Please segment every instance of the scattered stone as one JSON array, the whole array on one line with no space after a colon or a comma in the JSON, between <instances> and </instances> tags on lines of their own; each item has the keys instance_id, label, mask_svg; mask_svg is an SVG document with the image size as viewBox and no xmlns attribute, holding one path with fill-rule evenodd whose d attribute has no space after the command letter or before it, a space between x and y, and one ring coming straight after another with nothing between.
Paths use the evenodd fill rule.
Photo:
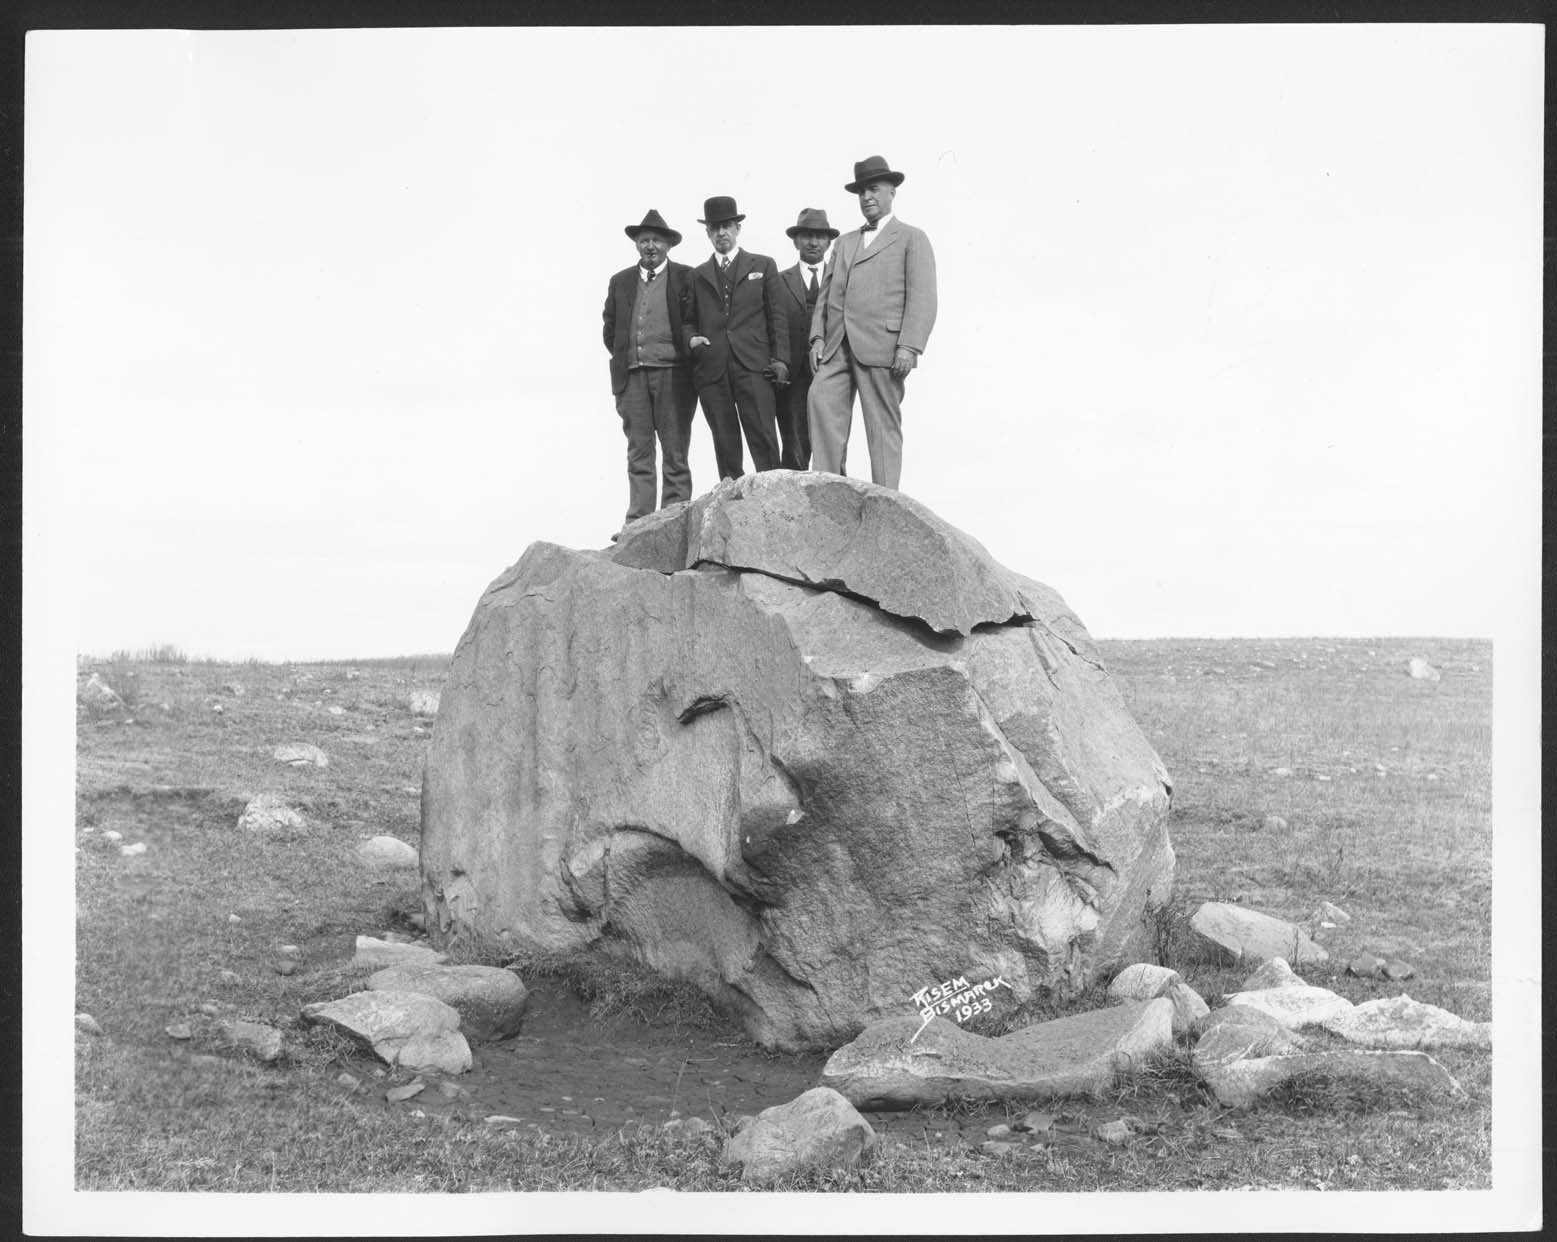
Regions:
<instances>
[{"instance_id":1,"label":"scattered stone","mask_svg":"<svg viewBox=\"0 0 1557 1242\"><path fill-rule=\"evenodd\" d=\"M121 833L115 830L104 830L101 835L103 840L110 843L117 843L122 841L123 837Z\"/></svg>"},{"instance_id":2,"label":"scattered stone","mask_svg":"<svg viewBox=\"0 0 1557 1242\"><path fill-rule=\"evenodd\" d=\"M425 1089L425 1083L419 1078L410 1083L389 1089L385 1094L385 1098L391 1103L398 1103L415 1097Z\"/></svg>"},{"instance_id":3,"label":"scattered stone","mask_svg":"<svg viewBox=\"0 0 1557 1242\"><path fill-rule=\"evenodd\" d=\"M1093 1137L1112 1145L1126 1144L1134 1135L1132 1128L1123 1120L1114 1120L1097 1125L1092 1131Z\"/></svg>"},{"instance_id":4,"label":"scattered stone","mask_svg":"<svg viewBox=\"0 0 1557 1242\"><path fill-rule=\"evenodd\" d=\"M438 693L419 689L408 694L406 701L407 706L412 713L421 716L432 717L437 715L440 704L440 697Z\"/></svg>"},{"instance_id":5,"label":"scattered stone","mask_svg":"<svg viewBox=\"0 0 1557 1242\"><path fill-rule=\"evenodd\" d=\"M1337 925L1345 925L1351 923L1351 916L1342 909L1328 901L1321 901L1315 915L1316 921L1325 921Z\"/></svg>"},{"instance_id":6,"label":"scattered stone","mask_svg":"<svg viewBox=\"0 0 1557 1242\"><path fill-rule=\"evenodd\" d=\"M1263 817L1260 824L1261 830L1272 833L1282 833L1287 831L1289 826L1287 820L1279 815L1270 814Z\"/></svg>"},{"instance_id":7,"label":"scattered stone","mask_svg":"<svg viewBox=\"0 0 1557 1242\"><path fill-rule=\"evenodd\" d=\"M1215 1010L1199 1024L1192 1060L1198 1072L1248 1058L1258 1058L1286 1054L1306 1046L1305 1039L1284 1026L1267 1012L1240 1005L1228 1005Z\"/></svg>"},{"instance_id":8,"label":"scattered stone","mask_svg":"<svg viewBox=\"0 0 1557 1242\"><path fill-rule=\"evenodd\" d=\"M1289 777L1293 775L1293 771L1290 767L1280 766L1272 770L1272 775L1278 777Z\"/></svg>"},{"instance_id":9,"label":"scattered stone","mask_svg":"<svg viewBox=\"0 0 1557 1242\"><path fill-rule=\"evenodd\" d=\"M1289 1029L1296 1030L1309 1026L1321 1025L1329 1019L1350 1010L1353 1003L1330 990L1303 984L1290 984L1231 994L1225 998L1227 1004L1244 1006L1264 1012Z\"/></svg>"},{"instance_id":10,"label":"scattered stone","mask_svg":"<svg viewBox=\"0 0 1557 1242\"><path fill-rule=\"evenodd\" d=\"M417 993L366 990L335 1001L305 1005L301 1013L306 1022L327 1024L371 1047L384 1062L415 1072L461 1073L471 1068L472 1060L468 1043L459 1031L459 1012L433 997Z\"/></svg>"},{"instance_id":11,"label":"scattered stone","mask_svg":"<svg viewBox=\"0 0 1557 1242\"><path fill-rule=\"evenodd\" d=\"M709 1123L700 1117L694 1116L687 1118L675 1117L663 1124L662 1129L668 1133L683 1136L699 1137L710 1132L713 1128Z\"/></svg>"},{"instance_id":12,"label":"scattered stone","mask_svg":"<svg viewBox=\"0 0 1557 1242\"><path fill-rule=\"evenodd\" d=\"M1052 1129L1056 1120L1054 1114L1037 1111L1029 1111L1015 1128L1028 1132L1040 1134L1045 1133Z\"/></svg>"},{"instance_id":13,"label":"scattered stone","mask_svg":"<svg viewBox=\"0 0 1557 1242\"><path fill-rule=\"evenodd\" d=\"M1171 884L1168 775L1103 666L1085 629L1056 592L1000 567L981 546L902 493L843 476L773 470L726 481L698 500L643 517L605 555L536 542L484 592L451 665L427 757L420 847L430 926L522 941L559 952L600 953L608 939L658 971L695 980L717 996L740 994L746 1031L766 1048L836 1047L922 989L982 961L1001 964L1014 1005L1048 989L1073 992L1143 953Z\"/></svg>"},{"instance_id":14,"label":"scattered stone","mask_svg":"<svg viewBox=\"0 0 1557 1242\"><path fill-rule=\"evenodd\" d=\"M145 854L148 848L144 842L138 842L131 845L125 845L120 847L120 855L128 857L139 856Z\"/></svg>"},{"instance_id":15,"label":"scattered stone","mask_svg":"<svg viewBox=\"0 0 1557 1242\"><path fill-rule=\"evenodd\" d=\"M1142 1001L1165 997L1173 1003L1173 1030L1175 1035L1181 1035L1189 1031L1194 1022L1210 1011L1204 999L1184 982L1177 972L1162 966L1146 963L1137 963L1125 968L1110 984L1107 994L1109 1002Z\"/></svg>"},{"instance_id":16,"label":"scattered stone","mask_svg":"<svg viewBox=\"0 0 1557 1242\"><path fill-rule=\"evenodd\" d=\"M1370 953L1362 953L1351 959L1344 968L1346 974L1365 978L1378 977L1385 964L1383 959Z\"/></svg>"},{"instance_id":17,"label":"scattered stone","mask_svg":"<svg viewBox=\"0 0 1557 1242\"><path fill-rule=\"evenodd\" d=\"M1209 1075L1202 1075L1220 1103L1227 1107L1244 1108L1289 1079L1308 1074L1399 1087L1431 1094L1459 1094L1461 1089L1445 1068L1423 1051L1400 1051L1333 1050L1250 1058L1227 1065Z\"/></svg>"},{"instance_id":18,"label":"scattered stone","mask_svg":"<svg viewBox=\"0 0 1557 1242\"><path fill-rule=\"evenodd\" d=\"M228 917L228 922L231 924L239 924L243 921L240 916L235 913L230 913Z\"/></svg>"},{"instance_id":19,"label":"scattered stone","mask_svg":"<svg viewBox=\"0 0 1557 1242\"><path fill-rule=\"evenodd\" d=\"M214 714L221 715L225 714L225 708L219 703L212 703L209 708Z\"/></svg>"},{"instance_id":20,"label":"scattered stone","mask_svg":"<svg viewBox=\"0 0 1557 1242\"><path fill-rule=\"evenodd\" d=\"M415 847L393 836L379 835L361 843L357 850L358 859L370 867L386 869L416 869L419 864L419 855Z\"/></svg>"},{"instance_id":21,"label":"scattered stone","mask_svg":"<svg viewBox=\"0 0 1557 1242\"><path fill-rule=\"evenodd\" d=\"M210 1017L216 1017L220 1015L222 1007L213 1001L207 1001L202 1003L199 1007L199 1012L204 1015Z\"/></svg>"},{"instance_id":22,"label":"scattered stone","mask_svg":"<svg viewBox=\"0 0 1557 1242\"><path fill-rule=\"evenodd\" d=\"M82 1012L75 1015L75 1026L78 1031L93 1036L100 1036L104 1034L103 1029L94 1016L89 1013Z\"/></svg>"},{"instance_id":23,"label":"scattered stone","mask_svg":"<svg viewBox=\"0 0 1557 1242\"><path fill-rule=\"evenodd\" d=\"M724 1161L742 1165L741 1179L746 1182L768 1181L811 1167L852 1167L876 1140L872 1127L841 1094L823 1085L808 1091L788 1103L761 1110L754 1122L729 1139L724 1147Z\"/></svg>"},{"instance_id":24,"label":"scattered stone","mask_svg":"<svg viewBox=\"0 0 1557 1242\"><path fill-rule=\"evenodd\" d=\"M286 744L276 748L273 757L276 762L285 763L294 767L311 767L324 768L328 766L328 757L319 747L309 744Z\"/></svg>"},{"instance_id":25,"label":"scattered stone","mask_svg":"<svg viewBox=\"0 0 1557 1242\"><path fill-rule=\"evenodd\" d=\"M976 1035L941 1017L923 1025L918 1017L889 1018L869 1026L857 1039L833 1053L821 1072L822 1084L835 1088L859 1109L890 1109L940 1105L953 1100L977 1101L1039 1099L1098 1093L1108 1088L1151 1054L1172 1047L1174 1006L1166 998L1126 1003L1031 1026L995 1039Z\"/></svg>"},{"instance_id":26,"label":"scattered stone","mask_svg":"<svg viewBox=\"0 0 1557 1242\"><path fill-rule=\"evenodd\" d=\"M1491 1048L1492 1023L1468 1021L1444 1009L1402 996L1364 1002L1325 1021L1322 1027L1349 1042L1379 1049Z\"/></svg>"},{"instance_id":27,"label":"scattered stone","mask_svg":"<svg viewBox=\"0 0 1557 1242\"><path fill-rule=\"evenodd\" d=\"M416 943L418 938L407 933L391 929L381 932L379 938L389 943L396 944L411 944Z\"/></svg>"},{"instance_id":28,"label":"scattered stone","mask_svg":"<svg viewBox=\"0 0 1557 1242\"><path fill-rule=\"evenodd\" d=\"M451 1100L468 1096L470 1094L467 1089L447 1080L436 1083L436 1090L440 1097L447 1100Z\"/></svg>"},{"instance_id":29,"label":"scattered stone","mask_svg":"<svg viewBox=\"0 0 1557 1242\"><path fill-rule=\"evenodd\" d=\"M246 691L245 687L240 683L236 682L226 682L222 688L229 695L233 697L241 697L245 695Z\"/></svg>"},{"instance_id":30,"label":"scattered stone","mask_svg":"<svg viewBox=\"0 0 1557 1242\"><path fill-rule=\"evenodd\" d=\"M240 976L235 972L229 969L224 969L219 973L219 978L222 983L230 986L239 984L241 981Z\"/></svg>"},{"instance_id":31,"label":"scattered stone","mask_svg":"<svg viewBox=\"0 0 1557 1242\"><path fill-rule=\"evenodd\" d=\"M996 1124L988 1128L986 1132L987 1136L991 1138L1007 1138L1012 1134L1013 1130L1011 1126L1006 1124Z\"/></svg>"},{"instance_id":32,"label":"scattered stone","mask_svg":"<svg viewBox=\"0 0 1557 1242\"><path fill-rule=\"evenodd\" d=\"M232 1046L251 1053L263 1062L270 1063L279 1059L283 1050L283 1036L281 1031L267 1024L242 1019L223 1024L219 1028L224 1039Z\"/></svg>"},{"instance_id":33,"label":"scattered stone","mask_svg":"<svg viewBox=\"0 0 1557 1242\"><path fill-rule=\"evenodd\" d=\"M238 828L244 831L272 836L283 836L305 829L306 823L303 816L286 804L278 795L262 794L249 802L238 821Z\"/></svg>"},{"instance_id":34,"label":"scattered stone","mask_svg":"<svg viewBox=\"0 0 1557 1242\"><path fill-rule=\"evenodd\" d=\"M124 707L122 698L98 673L94 672L77 685L76 702L90 711L99 712Z\"/></svg>"},{"instance_id":35,"label":"scattered stone","mask_svg":"<svg viewBox=\"0 0 1557 1242\"><path fill-rule=\"evenodd\" d=\"M517 974L507 969L476 965L441 965L426 967L395 967L381 970L369 977L368 987L376 990L413 992L435 997L459 1011L462 1027L468 1038L489 1042L510 1038L520 1030L527 1000L526 988Z\"/></svg>"},{"instance_id":36,"label":"scattered stone","mask_svg":"<svg viewBox=\"0 0 1557 1242\"><path fill-rule=\"evenodd\" d=\"M282 944L277 949L277 956L282 959L302 960L303 952L300 946L293 944Z\"/></svg>"},{"instance_id":37,"label":"scattered stone","mask_svg":"<svg viewBox=\"0 0 1557 1242\"><path fill-rule=\"evenodd\" d=\"M165 1028L167 1036L178 1041L186 1041L193 1038L193 1031L187 1023L180 1022L172 1024Z\"/></svg>"},{"instance_id":38,"label":"scattered stone","mask_svg":"<svg viewBox=\"0 0 1557 1242\"><path fill-rule=\"evenodd\" d=\"M485 1116L484 1120L486 1124L497 1125L517 1125L522 1124L522 1119L508 1115L496 1114Z\"/></svg>"},{"instance_id":39,"label":"scattered stone","mask_svg":"<svg viewBox=\"0 0 1557 1242\"><path fill-rule=\"evenodd\" d=\"M289 958L282 958L275 961L273 968L276 973L283 976L291 976L299 970L299 962Z\"/></svg>"},{"instance_id":40,"label":"scattered stone","mask_svg":"<svg viewBox=\"0 0 1557 1242\"><path fill-rule=\"evenodd\" d=\"M1006 1141L986 1140L981 1145L981 1149L985 1154L998 1157L1009 1156L1017 1150L1018 1144Z\"/></svg>"},{"instance_id":41,"label":"scattered stone","mask_svg":"<svg viewBox=\"0 0 1557 1242\"><path fill-rule=\"evenodd\" d=\"M1294 985L1306 985L1304 980L1297 976L1284 957L1274 957L1262 965L1242 983L1241 991L1249 992Z\"/></svg>"},{"instance_id":42,"label":"scattered stone","mask_svg":"<svg viewBox=\"0 0 1557 1242\"><path fill-rule=\"evenodd\" d=\"M1437 682L1441 680L1441 673L1425 659L1420 657L1413 657L1408 662L1407 669L1408 675L1413 679Z\"/></svg>"},{"instance_id":43,"label":"scattered stone","mask_svg":"<svg viewBox=\"0 0 1557 1242\"><path fill-rule=\"evenodd\" d=\"M1238 962L1258 962L1281 956L1298 966L1320 962L1328 959L1328 953L1310 938L1301 927L1259 912L1220 902L1203 903L1191 919L1190 925L1209 956L1216 960Z\"/></svg>"},{"instance_id":44,"label":"scattered stone","mask_svg":"<svg viewBox=\"0 0 1557 1242\"><path fill-rule=\"evenodd\" d=\"M430 966L444 965L447 961L447 955L434 949L428 945L416 943L400 943L359 935L355 942L355 953L352 964L357 967Z\"/></svg>"},{"instance_id":45,"label":"scattered stone","mask_svg":"<svg viewBox=\"0 0 1557 1242\"><path fill-rule=\"evenodd\" d=\"M337 1084L352 1090L357 1089L361 1084L361 1079L351 1073L343 1071L339 1074L335 1080Z\"/></svg>"},{"instance_id":46,"label":"scattered stone","mask_svg":"<svg viewBox=\"0 0 1557 1242\"><path fill-rule=\"evenodd\" d=\"M1409 964L1398 959L1389 959L1383 965L1380 972L1383 978L1392 981L1403 981L1414 977L1416 973L1415 969Z\"/></svg>"},{"instance_id":47,"label":"scattered stone","mask_svg":"<svg viewBox=\"0 0 1557 1242\"><path fill-rule=\"evenodd\" d=\"M331 705L325 710L333 716L343 716L345 712L344 706L336 705Z\"/></svg>"}]
</instances>

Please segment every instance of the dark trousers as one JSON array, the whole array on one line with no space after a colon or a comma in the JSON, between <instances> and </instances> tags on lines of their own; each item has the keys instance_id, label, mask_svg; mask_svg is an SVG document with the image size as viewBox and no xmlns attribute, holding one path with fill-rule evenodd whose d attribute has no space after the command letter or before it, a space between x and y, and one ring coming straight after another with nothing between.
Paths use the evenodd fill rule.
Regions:
<instances>
[{"instance_id":1,"label":"dark trousers","mask_svg":"<svg viewBox=\"0 0 1557 1242\"><path fill-rule=\"evenodd\" d=\"M742 446L743 429L757 471L772 470L780 465L780 451L777 433L776 397L773 385L758 372L748 370L732 357L720 379L699 389L698 396L713 437L717 465L721 479L738 477L744 473Z\"/></svg>"},{"instance_id":2,"label":"dark trousers","mask_svg":"<svg viewBox=\"0 0 1557 1242\"><path fill-rule=\"evenodd\" d=\"M695 405L689 376L682 367L638 368L628 372L626 388L615 399L627 441L629 500L626 522L646 515L656 508L656 444L658 440L663 478L661 506L691 499L691 482L687 459L687 445L692 411Z\"/></svg>"},{"instance_id":3,"label":"dark trousers","mask_svg":"<svg viewBox=\"0 0 1557 1242\"><path fill-rule=\"evenodd\" d=\"M811 379L806 360L801 358L797 368L798 377L785 389L778 393L779 415L778 423L782 445L780 464L785 469L804 470L809 468L811 457L808 410L807 405Z\"/></svg>"}]
</instances>

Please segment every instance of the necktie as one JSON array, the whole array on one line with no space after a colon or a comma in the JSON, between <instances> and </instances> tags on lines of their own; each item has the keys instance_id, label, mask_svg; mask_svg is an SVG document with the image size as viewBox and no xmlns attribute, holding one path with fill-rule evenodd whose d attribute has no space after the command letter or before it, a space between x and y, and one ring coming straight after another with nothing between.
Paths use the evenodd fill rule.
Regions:
<instances>
[{"instance_id":1,"label":"necktie","mask_svg":"<svg viewBox=\"0 0 1557 1242\"><path fill-rule=\"evenodd\" d=\"M816 295L818 291L817 270L815 266L809 266L810 277L808 287L808 291L812 296Z\"/></svg>"},{"instance_id":2,"label":"necktie","mask_svg":"<svg viewBox=\"0 0 1557 1242\"><path fill-rule=\"evenodd\" d=\"M720 256L720 267L722 272L727 272L730 262L730 258L726 255Z\"/></svg>"}]
</instances>

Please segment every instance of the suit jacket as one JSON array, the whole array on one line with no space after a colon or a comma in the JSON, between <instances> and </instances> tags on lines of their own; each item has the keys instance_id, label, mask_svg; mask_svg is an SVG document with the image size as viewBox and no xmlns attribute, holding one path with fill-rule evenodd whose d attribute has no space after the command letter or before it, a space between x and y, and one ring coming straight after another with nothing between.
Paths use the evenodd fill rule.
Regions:
<instances>
[{"instance_id":1,"label":"suit jacket","mask_svg":"<svg viewBox=\"0 0 1557 1242\"><path fill-rule=\"evenodd\" d=\"M935 260L928 237L920 230L893 218L868 249L861 251L862 233L859 229L843 235L835 243L827 279L819 296L808 338L823 343L823 362L833 356L846 334L855 358L864 366L890 366L900 345L922 354L934 323L937 311Z\"/></svg>"},{"instance_id":2,"label":"suit jacket","mask_svg":"<svg viewBox=\"0 0 1557 1242\"><path fill-rule=\"evenodd\" d=\"M640 278L638 265L612 275L603 312L603 337L605 346L611 352L610 369L613 393L620 394L627 386L628 360L634 308ZM665 275L671 331L678 363L686 364L689 360L688 339L696 329L691 284L692 268L668 260Z\"/></svg>"},{"instance_id":3,"label":"suit jacket","mask_svg":"<svg viewBox=\"0 0 1557 1242\"><path fill-rule=\"evenodd\" d=\"M725 314L718 269L712 257L694 269L692 284L697 332L709 339L710 344L693 351L693 379L699 388L721 379L732 356L748 370L760 372L775 360L790 366L788 325L773 259L741 250L733 264L733 287L730 312Z\"/></svg>"},{"instance_id":4,"label":"suit jacket","mask_svg":"<svg viewBox=\"0 0 1557 1242\"><path fill-rule=\"evenodd\" d=\"M805 361L809 349L808 338L813 312L807 305L805 280L807 275L806 266L798 262L793 266L783 270L779 275L781 295L788 325L792 384L804 385L810 379ZM823 266L818 275L819 291L825 288L827 267ZM820 291L817 306L821 303Z\"/></svg>"}]
</instances>

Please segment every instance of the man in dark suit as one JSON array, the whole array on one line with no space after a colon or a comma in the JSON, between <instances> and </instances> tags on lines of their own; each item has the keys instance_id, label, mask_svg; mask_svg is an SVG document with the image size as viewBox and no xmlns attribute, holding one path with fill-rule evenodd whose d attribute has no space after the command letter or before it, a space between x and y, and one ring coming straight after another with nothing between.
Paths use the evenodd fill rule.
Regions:
<instances>
[{"instance_id":1,"label":"man in dark suit","mask_svg":"<svg viewBox=\"0 0 1557 1242\"><path fill-rule=\"evenodd\" d=\"M836 241L829 271L811 323L809 361L814 373L808 407L815 470L842 473L856 394L859 398L874 482L897 489L901 470L901 405L905 380L923 352L936 317L936 275L933 251L925 233L894 218L893 199L904 177L877 154L854 164L855 179L844 188L857 196L866 224Z\"/></svg>"},{"instance_id":2,"label":"man in dark suit","mask_svg":"<svg viewBox=\"0 0 1557 1242\"><path fill-rule=\"evenodd\" d=\"M775 385L781 388L789 382L789 338L774 260L741 250L737 243L744 215L738 212L733 197L707 198L704 222L715 254L694 270L693 293L697 332L691 339L694 384L713 436L720 478L738 477L743 473L742 430L757 471L776 469L781 458L777 435Z\"/></svg>"},{"instance_id":3,"label":"man in dark suit","mask_svg":"<svg viewBox=\"0 0 1557 1242\"><path fill-rule=\"evenodd\" d=\"M806 207L799 214L796 225L785 231L796 247L800 261L779 274L790 339L789 356L795 368L790 384L779 396L779 430L782 443L781 466L787 469L803 470L809 468L811 453L807 406L812 374L800 361L808 355L808 336L824 273L823 264L828 247L840 232L829 225L825 211Z\"/></svg>"},{"instance_id":4,"label":"man in dark suit","mask_svg":"<svg viewBox=\"0 0 1557 1242\"><path fill-rule=\"evenodd\" d=\"M681 234L670 228L656 210L651 209L640 224L627 226L625 232L638 246L639 263L612 276L603 312L603 340L610 353L611 382L628 447L629 504L626 523L654 511L656 495L655 443L659 443L663 480L661 506L691 499L691 481L686 448L696 401L689 368L689 339L696 328L690 266L670 262L667 251L681 241Z\"/></svg>"}]
</instances>

